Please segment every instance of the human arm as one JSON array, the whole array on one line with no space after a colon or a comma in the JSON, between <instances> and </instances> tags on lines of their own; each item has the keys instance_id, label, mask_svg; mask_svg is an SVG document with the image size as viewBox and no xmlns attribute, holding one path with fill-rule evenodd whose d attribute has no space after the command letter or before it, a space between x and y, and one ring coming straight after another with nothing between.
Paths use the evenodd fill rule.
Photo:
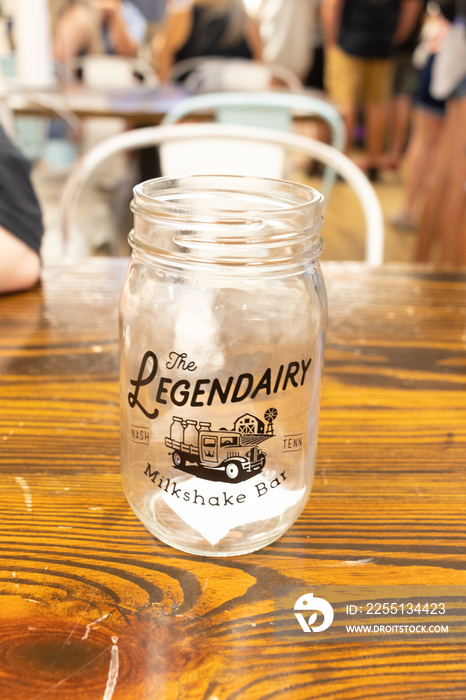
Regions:
<instances>
[{"instance_id":1,"label":"human arm","mask_svg":"<svg viewBox=\"0 0 466 700\"><path fill-rule=\"evenodd\" d=\"M39 255L35 251L5 228L0 225L0 294L19 291L27 289L31 287L38 281L40 272L40 260Z\"/></svg>"},{"instance_id":2,"label":"human arm","mask_svg":"<svg viewBox=\"0 0 466 700\"><path fill-rule=\"evenodd\" d=\"M168 7L165 21L160 31L154 37L151 48L153 58L157 73L161 81L169 81L171 68L174 62L176 53L184 44L190 33L192 25L192 11L190 7L172 5Z\"/></svg>"},{"instance_id":3,"label":"human arm","mask_svg":"<svg viewBox=\"0 0 466 700\"><path fill-rule=\"evenodd\" d=\"M75 67L74 63L76 58L83 52L93 46L98 35L98 17L90 8L81 3L77 3L68 7L58 20L54 28L53 39L53 52L55 60L64 65L68 72L71 74Z\"/></svg>"},{"instance_id":4,"label":"human arm","mask_svg":"<svg viewBox=\"0 0 466 700\"><path fill-rule=\"evenodd\" d=\"M141 29L137 28L137 32L132 32L131 29L129 16L121 0L97 0L97 5L101 14L102 21L107 26L112 47L117 55L131 57L136 56L144 37L139 35L146 32L147 28L147 24ZM139 15L136 19L139 21Z\"/></svg>"},{"instance_id":5,"label":"human arm","mask_svg":"<svg viewBox=\"0 0 466 700\"><path fill-rule=\"evenodd\" d=\"M32 286L39 279L40 265L39 254L43 230L41 209L30 179L30 163L6 135L0 125L0 293L18 291Z\"/></svg>"},{"instance_id":6,"label":"human arm","mask_svg":"<svg viewBox=\"0 0 466 700\"><path fill-rule=\"evenodd\" d=\"M393 43L396 47L402 45L410 35L414 29L423 9L423 5L421 0L402 0L398 21L393 38Z\"/></svg>"},{"instance_id":7,"label":"human arm","mask_svg":"<svg viewBox=\"0 0 466 700\"><path fill-rule=\"evenodd\" d=\"M324 35L324 43L326 48L331 48L337 45L341 22L341 16L345 0L322 0L321 13L322 27Z\"/></svg>"}]
</instances>

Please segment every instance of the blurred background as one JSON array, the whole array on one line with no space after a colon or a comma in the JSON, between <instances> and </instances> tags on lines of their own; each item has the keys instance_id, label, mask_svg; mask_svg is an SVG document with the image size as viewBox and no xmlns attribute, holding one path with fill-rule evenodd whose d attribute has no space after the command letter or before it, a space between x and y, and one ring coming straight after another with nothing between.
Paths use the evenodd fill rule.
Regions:
<instances>
[{"instance_id":1,"label":"blurred background","mask_svg":"<svg viewBox=\"0 0 466 700\"><path fill-rule=\"evenodd\" d=\"M42 246L43 263L58 262L68 253L59 215L63 188L80 157L105 139L134 128L161 123L183 101L201 93L289 93L308 96L336 109L346 130L341 148L371 180L383 209L385 227L384 262L431 262L450 265L466 262L466 166L466 5L463 1L437 3L414 0L230 0L0 0L1 119L8 134L31 163L31 176L42 210L45 231ZM127 255L126 236L131 225L129 203L133 184L161 174L158 149L152 148L139 155L117 154L98 167L81 195L75 225L85 232L85 255ZM349 185L338 177L331 191L323 235L325 242L324 260L363 260L365 237L364 218L357 198ZM289 129L306 137L332 143L332 129L318 114L296 109ZM287 168L287 177L321 188L322 164L297 156ZM258 107L251 123L260 123L263 113ZM215 119L217 114L208 112L195 119Z\"/></svg>"}]
</instances>

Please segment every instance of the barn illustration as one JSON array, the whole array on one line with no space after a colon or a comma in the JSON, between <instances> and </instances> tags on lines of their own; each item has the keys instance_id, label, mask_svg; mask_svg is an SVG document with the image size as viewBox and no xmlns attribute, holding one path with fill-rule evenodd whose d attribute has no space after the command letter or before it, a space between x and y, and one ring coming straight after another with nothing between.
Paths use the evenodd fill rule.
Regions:
<instances>
[{"instance_id":1,"label":"barn illustration","mask_svg":"<svg viewBox=\"0 0 466 700\"><path fill-rule=\"evenodd\" d=\"M234 423L234 430L238 432L243 435L252 434L258 435L259 434L263 434L265 430L265 423L261 420L252 414L246 413L238 418Z\"/></svg>"}]
</instances>

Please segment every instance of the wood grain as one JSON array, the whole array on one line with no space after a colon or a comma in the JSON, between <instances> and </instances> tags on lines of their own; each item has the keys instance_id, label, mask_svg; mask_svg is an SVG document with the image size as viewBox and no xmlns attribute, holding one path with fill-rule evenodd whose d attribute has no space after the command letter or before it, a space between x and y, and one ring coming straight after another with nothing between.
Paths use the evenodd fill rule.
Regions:
<instances>
[{"instance_id":1,"label":"wood grain","mask_svg":"<svg viewBox=\"0 0 466 700\"><path fill-rule=\"evenodd\" d=\"M119 468L117 300L127 262L99 259L45 270L42 285L27 293L0 298L0 699L5 700L62 699L97 700L334 700L393 699L450 700L466 697L465 645L433 642L311 644L305 639L274 639L274 586L416 584L465 585L466 463L466 274L411 267L368 268L359 264L326 264L324 268L329 297L329 320L316 479L308 505L296 524L276 543L253 555L217 560L182 554L153 539L131 512L122 490Z\"/></svg>"}]
</instances>

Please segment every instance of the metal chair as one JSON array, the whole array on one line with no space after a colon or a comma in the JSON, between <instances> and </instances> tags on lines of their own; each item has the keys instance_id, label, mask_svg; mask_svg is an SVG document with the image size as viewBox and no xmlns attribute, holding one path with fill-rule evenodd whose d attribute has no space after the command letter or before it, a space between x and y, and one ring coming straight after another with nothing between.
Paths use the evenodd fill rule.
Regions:
<instances>
[{"instance_id":1,"label":"metal chair","mask_svg":"<svg viewBox=\"0 0 466 700\"><path fill-rule=\"evenodd\" d=\"M359 200L365 217L366 231L365 261L373 265L380 265L383 260L384 232L383 216L380 204L374 189L365 175L350 159L333 147L312 139L289 133L268 129L245 126L214 124L187 124L165 125L132 130L121 133L99 144L84 155L76 165L63 190L60 205L60 219L68 254L88 253L82 239L73 227L76 203L85 184L98 165L107 158L116 153L175 141L187 143L191 140L203 138L215 139L219 152L224 143L241 142L273 144L287 151L302 153L330 166L349 183Z\"/></svg>"},{"instance_id":2,"label":"metal chair","mask_svg":"<svg viewBox=\"0 0 466 700\"><path fill-rule=\"evenodd\" d=\"M338 150L343 151L346 136L344 122L337 108L327 101L310 95L304 94L271 91L257 93L237 92L209 93L186 98L174 106L163 119L163 124L173 124L201 112L213 113L215 121L219 122L271 128L287 131L291 129L293 116L316 117L327 123L331 133L331 145ZM203 161L213 153L207 143L191 144L189 153L185 148L181 151L179 145L170 144L161 149L162 165L165 165L165 172L169 175L175 171L175 163L178 168L177 174L181 174L180 167L186 174L193 165ZM249 153L243 153L243 159L251 164L251 174L262 174L257 172L258 163L270 177L286 178L285 163L282 152L278 154L269 147L265 150L263 144L254 156L251 152L251 145L248 144ZM335 179L335 171L327 166L323 174L322 190L327 204ZM237 160L241 156L237 153Z\"/></svg>"},{"instance_id":3,"label":"metal chair","mask_svg":"<svg viewBox=\"0 0 466 700\"><path fill-rule=\"evenodd\" d=\"M43 154L46 143L50 118L57 118L65 124L72 135L78 142L81 136L81 122L58 95L40 90L29 89L27 95L27 100L30 105L36 106L45 113L42 117L28 116L16 117L9 103L22 93L16 74L16 60L14 54L2 58L0 62L0 99L2 103L1 117L9 135L20 147L31 160L39 159Z\"/></svg>"}]
</instances>

